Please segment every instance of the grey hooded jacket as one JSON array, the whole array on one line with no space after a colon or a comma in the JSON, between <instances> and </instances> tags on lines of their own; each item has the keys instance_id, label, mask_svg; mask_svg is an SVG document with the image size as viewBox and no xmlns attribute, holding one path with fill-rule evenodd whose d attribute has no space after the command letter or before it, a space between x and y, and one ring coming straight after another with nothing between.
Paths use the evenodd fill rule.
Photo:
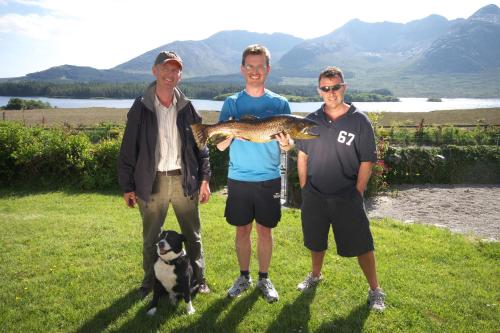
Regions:
<instances>
[{"instance_id":1,"label":"grey hooded jacket","mask_svg":"<svg viewBox=\"0 0 500 333\"><path fill-rule=\"evenodd\" d=\"M158 132L158 125L154 105L156 81L149 85L144 94L135 100L127 115L127 122L118 159L118 172L119 184L123 192L135 192L140 199L148 202L150 198L154 180L156 176L156 165L155 154ZM200 182L204 180L209 181L211 173L209 160L208 147L200 151L195 143L190 124L201 123L202 119L190 101L176 87L174 91L177 101L177 125L181 140L181 151L182 183L185 196L192 196L199 190Z\"/></svg>"}]
</instances>

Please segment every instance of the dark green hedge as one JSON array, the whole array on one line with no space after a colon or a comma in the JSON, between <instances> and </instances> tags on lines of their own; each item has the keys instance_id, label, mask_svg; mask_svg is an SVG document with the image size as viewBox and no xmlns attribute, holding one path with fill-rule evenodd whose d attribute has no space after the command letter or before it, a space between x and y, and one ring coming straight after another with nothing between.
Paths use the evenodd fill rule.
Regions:
<instances>
[{"instance_id":1,"label":"dark green hedge","mask_svg":"<svg viewBox=\"0 0 500 333\"><path fill-rule=\"evenodd\" d=\"M34 186L70 186L82 189L118 189L117 183L116 160L120 148L121 134L113 132L113 136L106 136L97 142L81 131L69 128L59 128L45 129L41 127L27 127L21 124L12 122L0 122L0 186L19 184ZM384 164L376 164L368 189L368 196L381 190L386 182L390 184L411 183L500 183L500 146L456 146L447 146L427 148L422 147L388 148L384 155ZM227 183L228 152L219 152L214 146L210 146L212 172L211 189L216 190L221 189ZM296 151L292 150L289 154L288 196L291 203L296 204L300 202L300 194L296 166Z\"/></svg>"},{"instance_id":2,"label":"dark green hedge","mask_svg":"<svg viewBox=\"0 0 500 333\"><path fill-rule=\"evenodd\" d=\"M463 146L447 145L447 146L427 148L421 147L409 147L401 148L389 147L386 153L384 161L386 165L389 169L386 175L387 182L391 184L420 184L425 183L436 184L440 183L444 184L449 183L492 183L496 184L500 183L500 147L496 146Z\"/></svg>"},{"instance_id":3,"label":"dark green hedge","mask_svg":"<svg viewBox=\"0 0 500 333\"><path fill-rule=\"evenodd\" d=\"M119 148L119 140L104 140L92 145L88 136L81 132L63 128L47 129L40 127L26 127L19 123L3 122L0 126L0 184L5 185L20 184L34 186L74 186L85 189L105 189L115 187L117 177L116 166L116 158Z\"/></svg>"},{"instance_id":4,"label":"dark green hedge","mask_svg":"<svg viewBox=\"0 0 500 333\"><path fill-rule=\"evenodd\" d=\"M388 128L376 128L377 137L382 137L387 140L393 145L406 146L412 145L421 146L428 146L457 145L463 146L484 145L498 145L500 141L500 127L496 126L482 126L479 124L472 128L459 128L452 125L434 126L426 126L419 128L403 128L396 126Z\"/></svg>"},{"instance_id":5,"label":"dark green hedge","mask_svg":"<svg viewBox=\"0 0 500 333\"><path fill-rule=\"evenodd\" d=\"M115 133L115 128L110 129L113 135L104 135L99 139L94 138L94 133L86 133L77 129L65 128L55 128L47 129L38 126L28 127L16 122L0 122L0 185L5 186L18 184L23 185L48 187L55 186L67 186L90 190L99 189L118 189L116 164L121 142L121 133ZM220 152L210 145L212 172L211 189L216 190L222 188L227 182L228 152Z\"/></svg>"}]
</instances>

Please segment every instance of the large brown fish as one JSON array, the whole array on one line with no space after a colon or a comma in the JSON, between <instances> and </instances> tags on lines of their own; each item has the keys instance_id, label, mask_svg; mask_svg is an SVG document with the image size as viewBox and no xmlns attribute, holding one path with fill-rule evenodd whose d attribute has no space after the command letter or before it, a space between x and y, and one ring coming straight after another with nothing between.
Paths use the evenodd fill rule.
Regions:
<instances>
[{"instance_id":1,"label":"large brown fish","mask_svg":"<svg viewBox=\"0 0 500 333\"><path fill-rule=\"evenodd\" d=\"M317 134L310 133L309 129L317 125L316 123L308 119L302 117L289 115L277 115L264 118L259 118L246 116L239 120L231 120L211 125L195 124L191 125L196 143L200 149L206 146L208 139L212 139L213 143L218 143L230 136L241 138L249 141L262 143L272 141L278 133L282 133L289 134L292 139L312 139L317 138Z\"/></svg>"}]
</instances>

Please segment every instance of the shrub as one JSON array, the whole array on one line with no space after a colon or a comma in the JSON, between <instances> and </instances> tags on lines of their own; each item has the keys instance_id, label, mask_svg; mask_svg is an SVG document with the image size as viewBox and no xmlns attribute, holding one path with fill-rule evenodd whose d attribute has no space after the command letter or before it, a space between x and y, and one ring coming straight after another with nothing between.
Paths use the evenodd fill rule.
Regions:
<instances>
[{"instance_id":1,"label":"shrub","mask_svg":"<svg viewBox=\"0 0 500 333\"><path fill-rule=\"evenodd\" d=\"M388 147L384 161L388 168L387 177L387 181L392 184L407 183L407 184L426 183L446 183L446 177L444 160L441 154L441 150L437 148L405 147L406 148Z\"/></svg>"},{"instance_id":2,"label":"shrub","mask_svg":"<svg viewBox=\"0 0 500 333\"><path fill-rule=\"evenodd\" d=\"M500 183L500 146L469 146L465 147L450 145L442 148L442 154L446 159L446 172L448 176L447 183L492 183L496 184Z\"/></svg>"},{"instance_id":3,"label":"shrub","mask_svg":"<svg viewBox=\"0 0 500 333\"><path fill-rule=\"evenodd\" d=\"M45 185L54 184L78 184L87 160L90 146L90 142L86 136L80 133L69 135L61 129L56 129L46 130L40 127L33 127L25 130L16 150L11 154L15 161L17 178L23 182L34 183L39 182Z\"/></svg>"},{"instance_id":4,"label":"shrub","mask_svg":"<svg viewBox=\"0 0 500 333\"><path fill-rule=\"evenodd\" d=\"M4 186L12 183L51 186L64 185L87 189L110 189L118 187L117 180L116 162L121 142L121 130L110 136L106 135L93 145L88 136L82 132L68 127L47 129L38 126L26 127L19 123L11 122L0 122L0 184ZM379 132L377 145L378 161L374 166L372 176L367 187L367 196L372 195L384 190L388 184L415 183L500 183L500 147L483 145L465 146L450 145L438 147L398 147L390 146L386 135L389 131L384 132ZM228 151L220 152L213 144L209 145L212 172L211 187L215 192L227 184ZM297 152L294 148L288 154L288 204L297 207L300 203L301 197L297 171ZM470 136L481 139L485 129L470 131ZM457 130L449 127L450 134Z\"/></svg>"},{"instance_id":5,"label":"shrub","mask_svg":"<svg viewBox=\"0 0 500 333\"><path fill-rule=\"evenodd\" d=\"M379 137L377 141L377 162L373 165L372 170L372 174L369 180L365 194L368 197L373 196L379 193L384 191L388 189L387 176L388 168L385 163L384 159L387 152L389 146L387 141L383 137Z\"/></svg>"},{"instance_id":6,"label":"shrub","mask_svg":"<svg viewBox=\"0 0 500 333\"><path fill-rule=\"evenodd\" d=\"M393 145L402 145L439 146L445 144L464 145L498 145L500 134L500 128L493 126L482 126L479 124L472 129L462 128L458 128L451 125L427 126L420 126L416 128L403 128L399 125L392 126L391 128L376 128L376 132L377 136L381 136L390 140Z\"/></svg>"},{"instance_id":7,"label":"shrub","mask_svg":"<svg viewBox=\"0 0 500 333\"><path fill-rule=\"evenodd\" d=\"M6 105L4 109L9 110L23 110L30 109L28 110L35 109L45 109L52 108L52 106L48 103L44 102L40 100L27 100L19 98L10 98L7 105Z\"/></svg>"},{"instance_id":8,"label":"shrub","mask_svg":"<svg viewBox=\"0 0 500 333\"><path fill-rule=\"evenodd\" d=\"M110 189L117 188L117 181L118 177L117 172L117 159L120 149L121 142L118 140L108 139L93 145L90 150L90 157L87 162L85 167L80 186L85 189Z\"/></svg>"},{"instance_id":9,"label":"shrub","mask_svg":"<svg viewBox=\"0 0 500 333\"><path fill-rule=\"evenodd\" d=\"M2 171L0 171L1 178L0 183L7 184L14 182L29 184L55 185L60 184L78 184L82 173L89 158L90 143L87 137L80 133L68 133L61 128L47 130L39 126L31 127L25 127L17 123L7 122L1 124L0 139Z\"/></svg>"},{"instance_id":10,"label":"shrub","mask_svg":"<svg viewBox=\"0 0 500 333\"><path fill-rule=\"evenodd\" d=\"M392 184L416 184L429 183L433 184L462 183L500 183L500 147L496 146L466 146L466 147L450 145L441 147L389 147L384 160L389 169L387 175L387 181Z\"/></svg>"},{"instance_id":11,"label":"shrub","mask_svg":"<svg viewBox=\"0 0 500 333\"><path fill-rule=\"evenodd\" d=\"M1 122L0 125L0 185L4 186L11 183L16 175L16 162L15 153L23 136L25 131L25 127L19 123L13 123Z\"/></svg>"}]
</instances>

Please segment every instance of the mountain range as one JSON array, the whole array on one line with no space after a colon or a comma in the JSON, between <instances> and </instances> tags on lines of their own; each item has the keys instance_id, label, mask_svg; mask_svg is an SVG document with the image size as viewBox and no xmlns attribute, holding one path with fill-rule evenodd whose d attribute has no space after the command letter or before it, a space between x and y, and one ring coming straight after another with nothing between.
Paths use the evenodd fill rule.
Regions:
<instances>
[{"instance_id":1,"label":"mountain range","mask_svg":"<svg viewBox=\"0 0 500 333\"><path fill-rule=\"evenodd\" d=\"M314 84L320 70L329 65L342 67L349 84L360 89L388 88L400 96L481 97L500 97L500 8L493 4L481 8L467 19L448 20L436 14L404 24L391 22L369 23L355 19L326 35L306 40L282 33L267 34L244 31L221 31L201 41L177 41L160 46L112 68L104 70L87 67L65 65L30 74L16 80L79 82L124 82L152 80L151 65L160 50L174 50L184 59L184 81L201 82L211 81L220 82L242 82L239 72L242 50L249 44L259 43L267 46L271 53L272 74L270 78L276 84Z\"/></svg>"}]
</instances>

